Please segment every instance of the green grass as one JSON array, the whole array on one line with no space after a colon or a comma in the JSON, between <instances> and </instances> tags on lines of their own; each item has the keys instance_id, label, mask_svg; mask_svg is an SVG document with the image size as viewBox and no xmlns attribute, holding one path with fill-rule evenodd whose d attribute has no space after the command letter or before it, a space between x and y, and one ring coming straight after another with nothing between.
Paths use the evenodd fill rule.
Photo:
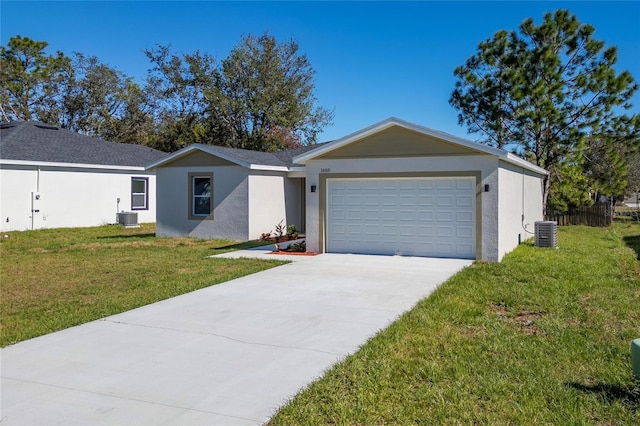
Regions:
<instances>
[{"instance_id":1,"label":"green grass","mask_svg":"<svg viewBox=\"0 0 640 426\"><path fill-rule=\"evenodd\" d=\"M271 425L350 424L583 424L640 425L640 382L632 377L630 362L630 342L640 334L640 224L614 224L611 228L563 227L559 229L559 249L540 249L525 243L499 263L477 263L456 275L388 328L369 341L356 353L333 368L286 405L272 420Z\"/></svg>"},{"instance_id":2,"label":"green grass","mask_svg":"<svg viewBox=\"0 0 640 426\"><path fill-rule=\"evenodd\" d=\"M183 238L156 238L154 224L143 224L139 229L126 229L120 226L107 226L91 228L59 229L4 233L9 237L0 239L0 345L4 346L20 341L83 323L270 268L287 262L249 259L211 259L206 256L260 244L253 243L236 244L230 241Z\"/></svg>"}]
</instances>

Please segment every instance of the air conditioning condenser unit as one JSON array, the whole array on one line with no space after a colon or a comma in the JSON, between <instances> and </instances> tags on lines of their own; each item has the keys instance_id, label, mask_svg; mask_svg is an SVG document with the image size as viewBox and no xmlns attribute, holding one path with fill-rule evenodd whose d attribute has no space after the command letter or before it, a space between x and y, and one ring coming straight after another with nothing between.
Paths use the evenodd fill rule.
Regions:
<instances>
[{"instance_id":1,"label":"air conditioning condenser unit","mask_svg":"<svg viewBox=\"0 0 640 426\"><path fill-rule=\"evenodd\" d=\"M139 227L138 220L138 212L121 212L117 214L117 218L118 224L122 225L127 228L135 228Z\"/></svg>"},{"instance_id":2,"label":"air conditioning condenser unit","mask_svg":"<svg viewBox=\"0 0 640 426\"><path fill-rule=\"evenodd\" d=\"M535 243L535 247L542 247L555 248L558 246L557 231L557 221L539 221L534 223Z\"/></svg>"}]
</instances>

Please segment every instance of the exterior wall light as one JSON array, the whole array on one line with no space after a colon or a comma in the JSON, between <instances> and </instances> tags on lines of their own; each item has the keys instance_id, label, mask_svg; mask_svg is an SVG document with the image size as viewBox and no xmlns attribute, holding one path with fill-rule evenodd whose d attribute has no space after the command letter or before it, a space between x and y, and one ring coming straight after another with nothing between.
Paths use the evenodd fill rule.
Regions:
<instances>
[{"instance_id":1,"label":"exterior wall light","mask_svg":"<svg viewBox=\"0 0 640 426\"><path fill-rule=\"evenodd\" d=\"M310 188L312 193L315 193L316 191L316 185L311 185L311 187Z\"/></svg>"}]
</instances>

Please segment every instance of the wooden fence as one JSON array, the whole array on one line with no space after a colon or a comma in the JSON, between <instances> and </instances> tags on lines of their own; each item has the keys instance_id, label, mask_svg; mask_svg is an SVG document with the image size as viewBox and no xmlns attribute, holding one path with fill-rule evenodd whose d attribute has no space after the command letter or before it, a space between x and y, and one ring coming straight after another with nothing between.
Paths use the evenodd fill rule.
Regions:
<instances>
[{"instance_id":1,"label":"wooden fence","mask_svg":"<svg viewBox=\"0 0 640 426\"><path fill-rule=\"evenodd\" d=\"M555 221L557 222L558 226L571 225L582 225L603 227L611 225L612 219L611 203L597 203L593 205L585 207L570 207L568 212L562 212L551 210L554 208L550 206L550 214L547 214L546 220Z\"/></svg>"}]
</instances>

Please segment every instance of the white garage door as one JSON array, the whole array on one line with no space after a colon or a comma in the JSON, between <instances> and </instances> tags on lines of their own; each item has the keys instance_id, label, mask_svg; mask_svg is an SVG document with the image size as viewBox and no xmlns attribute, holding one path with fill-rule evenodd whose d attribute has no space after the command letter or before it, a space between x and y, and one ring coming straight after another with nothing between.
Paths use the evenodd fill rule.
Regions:
<instances>
[{"instance_id":1,"label":"white garage door","mask_svg":"<svg viewBox=\"0 0 640 426\"><path fill-rule=\"evenodd\" d=\"M327 252L402 255L475 259L475 178L374 178L352 179L327 179L327 220L326 243Z\"/></svg>"}]
</instances>

